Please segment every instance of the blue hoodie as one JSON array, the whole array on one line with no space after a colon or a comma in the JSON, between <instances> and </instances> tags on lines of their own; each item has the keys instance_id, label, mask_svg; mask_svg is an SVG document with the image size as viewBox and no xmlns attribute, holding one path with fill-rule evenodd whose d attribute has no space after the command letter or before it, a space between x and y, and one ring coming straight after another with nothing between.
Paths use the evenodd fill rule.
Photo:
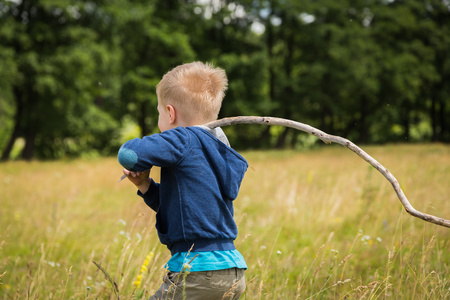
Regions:
<instances>
[{"instance_id":1,"label":"blue hoodie","mask_svg":"<svg viewBox=\"0 0 450 300\"><path fill-rule=\"evenodd\" d=\"M143 197L146 204L156 211L156 226L160 241L168 247L172 254L189 251L214 251L231 250L235 249L233 241L237 238L237 228L233 218L233 200L237 197L244 174L248 167L246 160L234 150L225 144L207 130L200 127L179 127L139 139L133 139L124 144L119 151L118 158L121 165L132 171L144 171L149 169L153 166L161 166L161 184L156 183L152 180L150 187Z\"/></svg>"}]
</instances>

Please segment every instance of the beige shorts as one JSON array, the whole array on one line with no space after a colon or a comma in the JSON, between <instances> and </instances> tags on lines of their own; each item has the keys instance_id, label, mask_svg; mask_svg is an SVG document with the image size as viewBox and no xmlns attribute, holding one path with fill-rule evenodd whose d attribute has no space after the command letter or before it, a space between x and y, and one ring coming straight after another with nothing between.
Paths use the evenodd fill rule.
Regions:
<instances>
[{"instance_id":1,"label":"beige shorts","mask_svg":"<svg viewBox=\"0 0 450 300\"><path fill-rule=\"evenodd\" d=\"M164 276L164 282L153 296L149 300L171 299L202 300L232 300L239 299L240 295L244 292L246 284L245 282L244 269L231 268L223 270L211 271L192 272L188 274L170 272Z\"/></svg>"}]
</instances>

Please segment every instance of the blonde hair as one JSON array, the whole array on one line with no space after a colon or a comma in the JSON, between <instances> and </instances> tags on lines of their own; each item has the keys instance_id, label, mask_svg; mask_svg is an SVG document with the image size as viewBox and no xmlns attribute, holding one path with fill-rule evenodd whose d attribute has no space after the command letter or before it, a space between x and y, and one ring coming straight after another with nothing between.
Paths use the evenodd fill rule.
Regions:
<instances>
[{"instance_id":1,"label":"blonde hair","mask_svg":"<svg viewBox=\"0 0 450 300\"><path fill-rule=\"evenodd\" d=\"M166 73L156 87L156 91L159 101L164 105L172 105L179 111L188 122L195 120L199 120L205 122L212 121L217 119L226 90L228 86L228 80L225 71L220 68L214 68L211 64L199 62L193 62L178 66Z\"/></svg>"}]
</instances>

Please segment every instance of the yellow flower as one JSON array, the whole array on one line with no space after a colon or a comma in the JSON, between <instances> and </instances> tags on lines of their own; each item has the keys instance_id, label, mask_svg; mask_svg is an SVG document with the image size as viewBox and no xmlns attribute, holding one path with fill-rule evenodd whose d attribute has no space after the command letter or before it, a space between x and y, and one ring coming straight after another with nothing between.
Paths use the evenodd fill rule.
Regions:
<instances>
[{"instance_id":1,"label":"yellow flower","mask_svg":"<svg viewBox=\"0 0 450 300\"><path fill-rule=\"evenodd\" d=\"M136 289L140 287L143 275L147 270L147 267L151 259L153 258L154 254L152 251L146 256L146 258L141 266L140 271L135 280L133 283L135 285Z\"/></svg>"},{"instance_id":2,"label":"yellow flower","mask_svg":"<svg viewBox=\"0 0 450 300\"><path fill-rule=\"evenodd\" d=\"M152 251L147 255L146 259L147 263L147 265L149 261L153 258L154 254Z\"/></svg>"},{"instance_id":3,"label":"yellow flower","mask_svg":"<svg viewBox=\"0 0 450 300\"><path fill-rule=\"evenodd\" d=\"M132 283L134 284L136 288L139 288L140 287L141 281L139 281L137 280Z\"/></svg>"}]
</instances>

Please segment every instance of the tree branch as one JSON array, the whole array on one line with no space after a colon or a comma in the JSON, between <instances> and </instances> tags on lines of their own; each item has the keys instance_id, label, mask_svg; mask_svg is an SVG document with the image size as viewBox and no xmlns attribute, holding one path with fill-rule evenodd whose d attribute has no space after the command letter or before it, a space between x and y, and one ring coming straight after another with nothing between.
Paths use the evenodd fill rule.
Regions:
<instances>
[{"instance_id":1,"label":"tree branch","mask_svg":"<svg viewBox=\"0 0 450 300\"><path fill-rule=\"evenodd\" d=\"M203 125L212 128L241 124L255 124L276 125L293 128L308 133L317 137L327 144L334 143L347 147L379 171L392 185L399 199L407 212L413 216L435 224L450 228L450 220L448 220L424 213L417 210L411 205L400 186L400 185L396 178L383 166L359 147L349 140L338 136L330 135L309 125L302 123L280 118L270 117L243 116L220 119Z\"/></svg>"}]
</instances>

